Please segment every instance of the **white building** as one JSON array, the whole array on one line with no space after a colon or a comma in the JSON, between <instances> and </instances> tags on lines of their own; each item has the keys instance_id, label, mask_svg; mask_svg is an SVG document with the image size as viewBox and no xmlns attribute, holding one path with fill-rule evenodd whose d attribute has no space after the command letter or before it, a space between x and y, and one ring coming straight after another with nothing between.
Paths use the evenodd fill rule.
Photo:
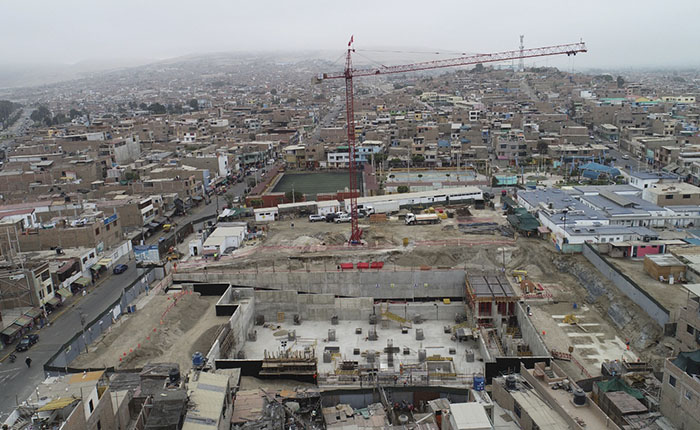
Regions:
<instances>
[{"instance_id":1,"label":"white building","mask_svg":"<svg viewBox=\"0 0 700 430\"><path fill-rule=\"evenodd\" d=\"M321 201L317 202L318 214L324 216L331 213L341 212L341 206L339 201L335 200L330 200L328 201Z\"/></svg>"},{"instance_id":2,"label":"white building","mask_svg":"<svg viewBox=\"0 0 700 430\"><path fill-rule=\"evenodd\" d=\"M254 209L255 222L261 222L274 221L279 218L279 212L277 207L269 207L265 208L260 208Z\"/></svg>"},{"instance_id":3,"label":"white building","mask_svg":"<svg viewBox=\"0 0 700 430\"><path fill-rule=\"evenodd\" d=\"M228 248L239 248L244 240L247 230L246 226L234 225L238 223L220 223L224 225L216 228L209 236L203 244L203 255L211 255L216 253L221 254Z\"/></svg>"},{"instance_id":4,"label":"white building","mask_svg":"<svg viewBox=\"0 0 700 430\"><path fill-rule=\"evenodd\" d=\"M409 193L393 194L380 196L362 197L357 199L358 208L362 208L366 205L372 206L376 213L386 213L399 211L402 206L421 205L446 204L455 203L470 200L483 200L483 192L478 187L470 186L458 187ZM345 199L345 208L350 208L350 199Z\"/></svg>"}]
</instances>

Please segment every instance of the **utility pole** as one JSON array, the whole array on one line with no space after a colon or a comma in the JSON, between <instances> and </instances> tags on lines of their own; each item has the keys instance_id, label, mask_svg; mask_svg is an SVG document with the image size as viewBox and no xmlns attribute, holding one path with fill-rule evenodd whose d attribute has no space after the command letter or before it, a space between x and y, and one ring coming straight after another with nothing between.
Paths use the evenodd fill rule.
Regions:
<instances>
[{"instance_id":1,"label":"utility pole","mask_svg":"<svg viewBox=\"0 0 700 430\"><path fill-rule=\"evenodd\" d=\"M81 308L78 308L79 316L82 329L82 336L85 343L85 351L86 355L89 351L88 350L88 343L86 337L85 339L85 335L86 315L83 313Z\"/></svg>"}]
</instances>

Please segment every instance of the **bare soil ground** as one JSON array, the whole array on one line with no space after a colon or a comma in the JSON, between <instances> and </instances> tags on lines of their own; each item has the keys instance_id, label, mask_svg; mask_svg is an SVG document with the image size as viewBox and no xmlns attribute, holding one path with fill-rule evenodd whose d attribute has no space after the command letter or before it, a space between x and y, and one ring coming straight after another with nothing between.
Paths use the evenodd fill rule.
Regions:
<instances>
[{"instance_id":1,"label":"bare soil ground","mask_svg":"<svg viewBox=\"0 0 700 430\"><path fill-rule=\"evenodd\" d=\"M506 225L507 221L500 211L486 210L472 210L472 217L447 218L438 224L406 226L401 219L394 218L382 223L370 223L368 219L360 219L365 247L351 247L347 244L350 232L350 225L321 222L310 223L306 218L288 219L266 225L267 230L265 239L252 246L246 246L215 262L190 258L181 264L182 270L192 270L222 266L233 269L270 268L274 265L278 270L320 269L334 267L341 262L381 261L386 264L407 267L429 266L470 268L472 260L474 268L482 267L485 259L494 262L488 266L495 269L501 265L495 250L499 247L512 245L516 242L512 236L503 236L498 230L479 234L467 234L459 231L459 224L467 222L485 222ZM404 239L408 240L408 245L404 247Z\"/></svg>"},{"instance_id":2,"label":"bare soil ground","mask_svg":"<svg viewBox=\"0 0 700 430\"><path fill-rule=\"evenodd\" d=\"M206 354L214 340L220 326L227 322L227 317L216 317L214 307L218 297L203 297L198 294L185 295L178 300L176 305L166 314L161 325L161 316L172 302L174 295L154 295L147 306L133 314L126 314L104 335L91 346L88 353L81 354L71 365L77 367L96 367L139 368L150 362L177 362L184 371L190 368L192 355L196 350Z\"/></svg>"},{"instance_id":3,"label":"bare soil ground","mask_svg":"<svg viewBox=\"0 0 700 430\"><path fill-rule=\"evenodd\" d=\"M666 308L670 310L675 309L679 306L684 306L687 301L687 292L678 284L671 285L667 283L663 283L651 277L645 270L643 266L643 260L638 260L615 258L604 256L607 260L620 270L653 297Z\"/></svg>"}]
</instances>

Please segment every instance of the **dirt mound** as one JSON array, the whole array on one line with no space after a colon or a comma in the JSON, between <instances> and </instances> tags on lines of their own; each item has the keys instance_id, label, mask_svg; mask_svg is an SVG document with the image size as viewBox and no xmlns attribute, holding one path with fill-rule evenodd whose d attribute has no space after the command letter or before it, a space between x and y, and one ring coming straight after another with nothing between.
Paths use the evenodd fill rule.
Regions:
<instances>
[{"instance_id":1,"label":"dirt mound","mask_svg":"<svg viewBox=\"0 0 700 430\"><path fill-rule=\"evenodd\" d=\"M209 306L208 302L204 300L198 295L186 295L177 300L176 304L168 313L165 318L167 321L178 321L178 327L180 331L185 332L189 331L200 319Z\"/></svg>"},{"instance_id":2,"label":"dirt mound","mask_svg":"<svg viewBox=\"0 0 700 430\"><path fill-rule=\"evenodd\" d=\"M346 243L348 239L344 233L337 232L335 233L327 233L318 233L314 235L314 238L319 241L320 244L327 245L342 245Z\"/></svg>"}]
</instances>

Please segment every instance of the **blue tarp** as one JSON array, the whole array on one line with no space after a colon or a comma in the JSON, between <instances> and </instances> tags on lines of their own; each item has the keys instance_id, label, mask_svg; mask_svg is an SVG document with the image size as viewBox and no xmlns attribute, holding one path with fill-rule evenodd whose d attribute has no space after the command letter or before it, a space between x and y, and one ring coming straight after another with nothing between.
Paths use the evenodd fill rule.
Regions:
<instances>
[{"instance_id":1,"label":"blue tarp","mask_svg":"<svg viewBox=\"0 0 700 430\"><path fill-rule=\"evenodd\" d=\"M606 175L613 178L621 174L617 168L593 162L590 162L583 165L579 166L579 169L583 171L583 176L589 178L597 179L602 175Z\"/></svg>"}]
</instances>

